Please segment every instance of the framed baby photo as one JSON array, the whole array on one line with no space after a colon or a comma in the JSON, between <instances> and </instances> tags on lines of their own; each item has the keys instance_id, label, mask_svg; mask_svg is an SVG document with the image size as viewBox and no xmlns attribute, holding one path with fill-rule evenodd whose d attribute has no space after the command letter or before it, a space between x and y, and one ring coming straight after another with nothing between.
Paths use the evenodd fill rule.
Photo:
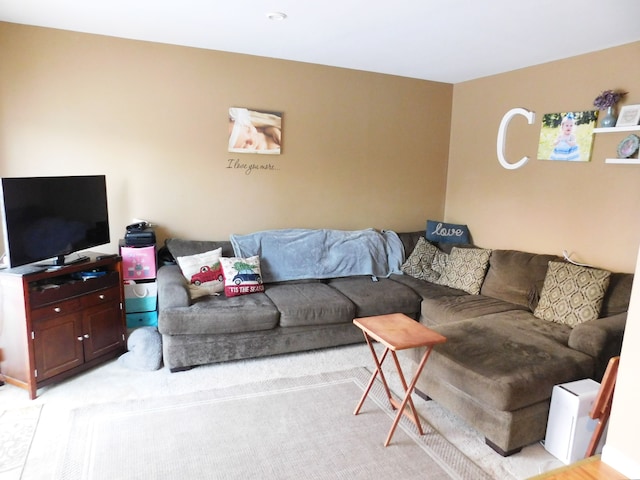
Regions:
<instances>
[{"instance_id":1,"label":"framed baby photo","mask_svg":"<svg viewBox=\"0 0 640 480\"><path fill-rule=\"evenodd\" d=\"M633 126L637 126L640 121L640 105L626 105L621 108L615 127Z\"/></svg>"},{"instance_id":2,"label":"framed baby photo","mask_svg":"<svg viewBox=\"0 0 640 480\"><path fill-rule=\"evenodd\" d=\"M230 107L228 114L228 124L229 128L228 147L228 152L266 154L277 155L281 153L282 137L282 112L260 111L242 107Z\"/></svg>"},{"instance_id":3,"label":"framed baby photo","mask_svg":"<svg viewBox=\"0 0 640 480\"><path fill-rule=\"evenodd\" d=\"M538 160L549 160L579 162L590 162L593 143L593 130L596 126L598 110L589 111L579 111L550 113L543 115L537 156Z\"/></svg>"}]
</instances>

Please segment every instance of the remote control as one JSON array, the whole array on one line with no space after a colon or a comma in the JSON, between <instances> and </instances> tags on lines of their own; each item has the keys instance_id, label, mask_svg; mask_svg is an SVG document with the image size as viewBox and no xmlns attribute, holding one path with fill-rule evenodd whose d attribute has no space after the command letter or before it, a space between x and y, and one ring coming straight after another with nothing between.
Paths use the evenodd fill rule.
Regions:
<instances>
[{"instance_id":1,"label":"remote control","mask_svg":"<svg viewBox=\"0 0 640 480\"><path fill-rule=\"evenodd\" d=\"M96 255L96 260L101 260L115 257L118 255L116 254L102 254L97 256Z\"/></svg>"}]
</instances>

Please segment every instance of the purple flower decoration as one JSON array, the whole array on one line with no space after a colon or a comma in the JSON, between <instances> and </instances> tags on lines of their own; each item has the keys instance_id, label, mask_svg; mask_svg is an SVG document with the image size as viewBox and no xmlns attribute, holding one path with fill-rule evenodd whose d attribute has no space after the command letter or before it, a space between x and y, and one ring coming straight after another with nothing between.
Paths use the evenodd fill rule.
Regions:
<instances>
[{"instance_id":1,"label":"purple flower decoration","mask_svg":"<svg viewBox=\"0 0 640 480\"><path fill-rule=\"evenodd\" d=\"M615 105L627 92L616 92L612 90L603 91L594 101L593 105L600 110L604 110Z\"/></svg>"}]
</instances>

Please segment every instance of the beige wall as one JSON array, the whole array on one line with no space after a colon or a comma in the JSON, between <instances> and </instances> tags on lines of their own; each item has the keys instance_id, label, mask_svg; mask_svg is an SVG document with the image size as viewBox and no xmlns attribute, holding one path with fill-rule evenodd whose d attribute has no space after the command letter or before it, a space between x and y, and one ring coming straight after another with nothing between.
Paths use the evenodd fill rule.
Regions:
<instances>
[{"instance_id":1,"label":"beige wall","mask_svg":"<svg viewBox=\"0 0 640 480\"><path fill-rule=\"evenodd\" d=\"M640 166L604 165L624 134L596 136L591 163L536 161L540 121L544 113L592 108L591 101L604 88L618 88L630 91L624 103L640 103L640 93L632 89L639 74L640 43L459 84L451 85L285 61L0 23L0 174L7 176L107 173L114 243L134 216L158 222L159 237L217 238L266 228L303 227L421 229L428 217L469 224L476 243L482 246L559 253L566 248L577 260L620 271L633 271L640 234L640 222L635 221L640 205ZM276 156L227 153L226 109L231 105L284 111L283 155ZM536 111L536 122L529 127L522 116L513 121L507 135L507 158L532 157L528 164L517 170L504 170L496 160L496 134L502 115L515 106ZM245 164L272 164L276 170L245 173L244 169L228 168L230 158Z\"/></svg>"},{"instance_id":2,"label":"beige wall","mask_svg":"<svg viewBox=\"0 0 640 480\"><path fill-rule=\"evenodd\" d=\"M538 252L560 254L566 249L576 260L619 271L633 272L640 238L640 165L611 165L603 163L605 158L615 157L616 144L629 133L596 135L591 163L583 163L536 160L542 115L546 113L593 109L592 100L604 89L621 89L629 92L622 104L640 104L640 61L640 41L625 46L455 85L445 218L449 220L468 224L477 244L491 248L512 248ZM517 106L536 112L535 124L529 126L523 116L514 118L508 131L506 157L512 163L526 155L531 158L524 167L516 170L506 170L497 162L496 141L498 127L504 114Z\"/></svg>"},{"instance_id":3,"label":"beige wall","mask_svg":"<svg viewBox=\"0 0 640 480\"><path fill-rule=\"evenodd\" d=\"M401 231L423 229L427 218L443 218L453 85L308 64L0 23L0 173L4 176L90 174L107 174L113 250L117 239L134 216L158 223L158 235L222 240L232 233L246 233L262 229L292 227L319 227L351 229L374 227ZM283 154L278 156L227 153L227 111L232 105L283 112ZM248 173L243 168L228 168L230 158L245 164L273 165L274 170Z\"/></svg>"}]
</instances>

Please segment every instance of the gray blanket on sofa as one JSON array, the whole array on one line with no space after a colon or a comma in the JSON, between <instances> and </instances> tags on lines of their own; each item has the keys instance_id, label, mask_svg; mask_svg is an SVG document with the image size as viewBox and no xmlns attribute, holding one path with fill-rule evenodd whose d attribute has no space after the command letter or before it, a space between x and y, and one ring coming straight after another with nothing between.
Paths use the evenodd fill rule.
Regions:
<instances>
[{"instance_id":1,"label":"gray blanket on sofa","mask_svg":"<svg viewBox=\"0 0 640 480\"><path fill-rule=\"evenodd\" d=\"M264 282L270 282L305 279L319 279L361 275L369 275L377 277L387 277L393 273L400 273L400 267L404 259L404 251L402 242L394 231L379 231L372 229L349 231L322 229L283 229L257 232L245 235L231 235L230 240L236 256L241 257L260 256L260 263Z\"/></svg>"}]
</instances>

